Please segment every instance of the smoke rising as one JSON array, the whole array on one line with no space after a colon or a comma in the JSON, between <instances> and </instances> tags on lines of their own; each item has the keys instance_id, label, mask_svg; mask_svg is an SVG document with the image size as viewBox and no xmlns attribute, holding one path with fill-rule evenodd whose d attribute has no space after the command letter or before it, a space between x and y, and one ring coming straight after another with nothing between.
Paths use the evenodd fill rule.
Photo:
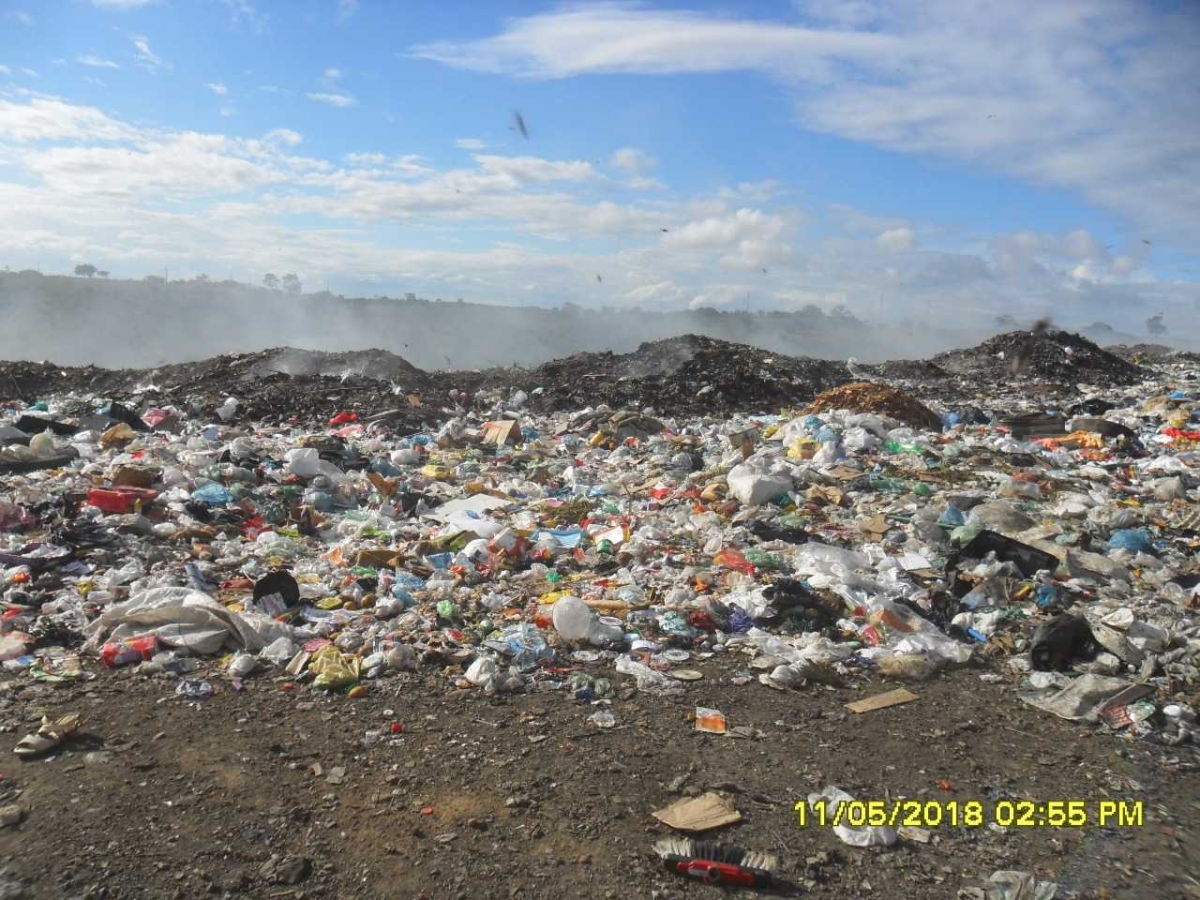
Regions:
<instances>
[{"instance_id":1,"label":"smoke rising","mask_svg":"<svg viewBox=\"0 0 1200 900\"><path fill-rule=\"evenodd\" d=\"M753 345L789 355L868 362L929 356L939 351L971 345L1014 324L972 328L925 322L874 327L848 315L827 315L815 306L792 312L644 311L492 306L472 303L340 298L328 293L288 294L233 282L164 282L101 280L25 273L0 273L0 359L48 360L65 365L96 365L113 368L145 367L284 346L331 351L385 349L426 370L528 366L581 351L628 352L644 341L692 333ZM1100 344L1133 343L1147 338L1099 328L1082 330Z\"/></svg>"}]
</instances>

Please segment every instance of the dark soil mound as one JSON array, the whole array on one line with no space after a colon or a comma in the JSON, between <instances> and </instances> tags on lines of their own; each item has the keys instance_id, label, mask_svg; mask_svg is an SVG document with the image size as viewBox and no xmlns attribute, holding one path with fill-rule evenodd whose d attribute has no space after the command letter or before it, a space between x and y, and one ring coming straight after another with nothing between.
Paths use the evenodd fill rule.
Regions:
<instances>
[{"instance_id":1,"label":"dark soil mound","mask_svg":"<svg viewBox=\"0 0 1200 900\"><path fill-rule=\"evenodd\" d=\"M1016 382L1039 381L1063 384L1088 383L1110 385L1124 385L1136 383L1147 375L1144 369L1106 351L1081 335L1060 331L1048 330L1040 333L1018 331L997 335L973 348L948 352L935 356L932 361L947 372L976 379L980 382L1012 381Z\"/></svg>"},{"instance_id":2,"label":"dark soil mound","mask_svg":"<svg viewBox=\"0 0 1200 900\"><path fill-rule=\"evenodd\" d=\"M650 407L667 415L726 413L732 410L763 411L806 403L823 390L851 379L844 363L792 357L745 345L694 335L684 336L641 344L633 353L618 355L610 352L578 354L544 364L520 377L521 382L544 390L532 399L536 409L555 410L604 403L612 407Z\"/></svg>"}]
</instances>

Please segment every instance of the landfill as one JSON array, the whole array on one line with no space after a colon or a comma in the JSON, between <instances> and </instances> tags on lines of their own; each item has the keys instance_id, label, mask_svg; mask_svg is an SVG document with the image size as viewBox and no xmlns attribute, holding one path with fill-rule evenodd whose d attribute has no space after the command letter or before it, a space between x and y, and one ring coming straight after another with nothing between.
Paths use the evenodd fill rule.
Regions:
<instances>
[{"instance_id":1,"label":"landfill","mask_svg":"<svg viewBox=\"0 0 1200 900\"><path fill-rule=\"evenodd\" d=\"M505 872L505 856L532 854L533 869L495 895L547 896L546 867L583 892L637 885L659 897L680 896L697 877L752 896L769 880L825 896L863 896L891 885L904 896L1103 897L1158 891L1136 868L1100 868L1075 838L989 823L975 830L859 822L795 829L793 803L822 818L858 800L1139 800L1194 772L1200 673L1200 364L1186 356L1140 354L1136 363L1071 334L1012 334L926 362L869 366L791 358L693 336L645 345L634 354L569 356L533 370L425 373L380 350L340 357L283 350L150 371L112 372L15 363L0 366L0 575L2 599L0 718L17 755L61 766L68 781L148 752L161 772L168 743L188 785L209 769L232 796L274 773L320 785L300 806L259 798L248 823L226 833L227 855L166 866L176 895L276 896L282 884L322 894L370 877L360 896L391 896L379 860L414 861L406 896L492 896L471 870ZM771 853L771 878L738 875L729 854L687 863L677 840L665 868L647 838L673 836L653 811L708 788L752 860ZM626 824L628 843L607 870L597 824L558 840L534 815L570 777L547 776L567 754L582 785L598 767L619 777L558 812ZM12 830L84 834L79 820L38 816L51 801L31 761L0 768L0 803L16 805ZM154 879L92 838L66 876L18 859L11 878L38 897L34 873L79 896L140 896L136 889L105 893L101 859ZM434 802L437 768L462 763L477 794L497 793L496 810ZM1031 746L1064 797L1037 794L1029 770L998 777L1005 746ZM684 771L639 778L649 745L691 742ZM361 806L398 820L381 838L331 798L347 784L362 784ZM947 740L973 760L953 778L923 767L922 748ZM494 773L471 730L521 732ZM1163 818L1145 860L1188 852L1184 829ZM136 703L144 725L114 727L109 710ZM362 853L334 849L326 830L359 833ZM903 742L908 785L879 745ZM773 771L771 789L747 789L758 765ZM803 759L787 755L784 738L811 741ZM225 749L266 728L253 753ZM408 749L429 737L435 762ZM131 769L129 783L153 781L151 769ZM196 803L169 790L154 803ZM493 836L511 828L524 850ZM497 852L464 848L477 835ZM1093 782L1067 781L1088 765ZM309 732L334 728L324 745Z\"/></svg>"}]
</instances>

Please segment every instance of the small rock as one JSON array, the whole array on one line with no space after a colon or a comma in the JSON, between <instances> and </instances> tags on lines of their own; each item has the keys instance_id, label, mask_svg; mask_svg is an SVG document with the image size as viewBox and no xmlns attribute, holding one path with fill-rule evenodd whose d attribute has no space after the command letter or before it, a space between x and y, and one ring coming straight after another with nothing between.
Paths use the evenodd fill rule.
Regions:
<instances>
[{"instance_id":1,"label":"small rock","mask_svg":"<svg viewBox=\"0 0 1200 900\"><path fill-rule=\"evenodd\" d=\"M296 885L305 880L312 874L312 861L304 857L288 857L280 858L275 855L260 868L260 876L274 884Z\"/></svg>"}]
</instances>

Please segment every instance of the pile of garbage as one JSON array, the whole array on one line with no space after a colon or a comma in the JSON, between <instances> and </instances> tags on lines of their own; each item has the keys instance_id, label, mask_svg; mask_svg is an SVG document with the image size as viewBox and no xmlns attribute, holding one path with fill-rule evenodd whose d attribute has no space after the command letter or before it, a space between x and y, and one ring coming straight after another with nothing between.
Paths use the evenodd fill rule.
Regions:
<instances>
[{"instance_id":1,"label":"pile of garbage","mask_svg":"<svg viewBox=\"0 0 1200 900\"><path fill-rule=\"evenodd\" d=\"M173 406L150 388L128 404L81 389L5 406L0 429L0 661L15 676L47 682L92 678L109 668L131 668L194 700L254 678L279 678L295 688L360 695L379 679L418 669L441 674L446 687L490 692L554 691L597 704L594 726L615 724L602 703L622 684L665 696L704 676L696 662L721 657L745 689L799 690L878 674L900 682L924 681L949 667L976 665L982 678L1011 682L1023 700L1049 712L1147 740L1176 744L1192 737L1200 679L1200 517L1195 506L1200 449L1200 378L1175 371L1110 401L1094 395L1075 414L1035 407L1025 396L996 396L1004 410L931 409L880 384L847 385L800 413L754 410L697 417L594 405L567 412L535 412L524 388L481 390L436 427L416 428L387 416L368 420L344 409L321 423L268 421L248 414L231 382L220 404ZM1022 413L1062 415L1058 433L1019 437L1004 419Z\"/></svg>"},{"instance_id":2,"label":"pile of garbage","mask_svg":"<svg viewBox=\"0 0 1200 900\"><path fill-rule=\"evenodd\" d=\"M806 402L827 388L852 380L844 363L783 355L744 345L697 335L684 336L644 343L630 354L582 353L549 362L521 376L518 383L533 393L532 408L548 412L575 409L600 402L615 408L646 407L676 415L710 415L749 410L773 410Z\"/></svg>"},{"instance_id":3,"label":"pile of garbage","mask_svg":"<svg viewBox=\"0 0 1200 900\"><path fill-rule=\"evenodd\" d=\"M868 382L855 382L825 391L816 397L806 410L811 413L821 413L833 410L848 410L881 414L916 428L938 428L941 424L940 417L913 397L890 385Z\"/></svg>"},{"instance_id":4,"label":"pile of garbage","mask_svg":"<svg viewBox=\"0 0 1200 900\"><path fill-rule=\"evenodd\" d=\"M952 351L935 356L932 361L945 372L975 379L977 389L1009 381L1044 382L1050 385L1072 387L1079 383L1102 385L1109 387L1137 384L1147 374L1146 370L1122 357L1103 349L1083 336L1050 328L1032 331L1016 331L997 335L970 349Z\"/></svg>"}]
</instances>

